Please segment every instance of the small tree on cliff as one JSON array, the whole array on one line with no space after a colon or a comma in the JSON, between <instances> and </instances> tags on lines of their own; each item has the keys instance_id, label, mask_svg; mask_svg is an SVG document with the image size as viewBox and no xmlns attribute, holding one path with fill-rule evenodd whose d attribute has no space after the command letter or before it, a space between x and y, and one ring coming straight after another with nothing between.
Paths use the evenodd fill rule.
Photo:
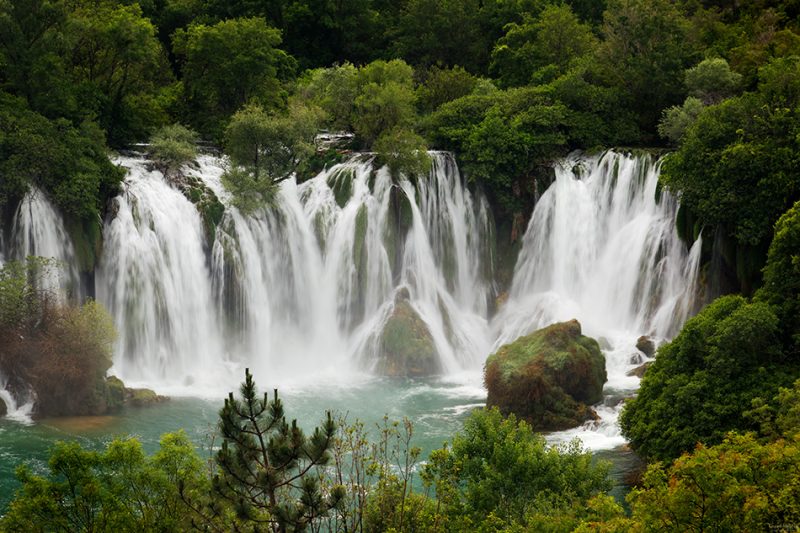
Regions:
<instances>
[{"instance_id":1,"label":"small tree on cliff","mask_svg":"<svg viewBox=\"0 0 800 533\"><path fill-rule=\"evenodd\" d=\"M207 503L212 515L202 512L203 526L217 525L224 514L219 498L231 503L239 520L244 521L255 531L270 530L276 533L304 531L316 520L324 516L344 499L344 489L338 485L324 495L319 486L319 469L328 465L336 431L336 426L329 411L321 427L315 428L311 436L307 437L294 420L289 425L285 418L283 405L276 391L271 401L266 393L259 398L254 380L247 369L245 381L240 388L241 400L230 394L220 412L220 433L223 439L222 446L215 457L218 471L213 480L211 500Z\"/></svg>"},{"instance_id":2,"label":"small tree on cliff","mask_svg":"<svg viewBox=\"0 0 800 533\"><path fill-rule=\"evenodd\" d=\"M230 168L222 175L222 182L232 195L234 205L245 213L251 213L271 203L281 182L289 179L301 170L315 152L314 141L322 115L320 108L291 101L285 113L268 112L258 105L246 105L233 116L225 132L225 151L230 160Z\"/></svg>"}]
</instances>

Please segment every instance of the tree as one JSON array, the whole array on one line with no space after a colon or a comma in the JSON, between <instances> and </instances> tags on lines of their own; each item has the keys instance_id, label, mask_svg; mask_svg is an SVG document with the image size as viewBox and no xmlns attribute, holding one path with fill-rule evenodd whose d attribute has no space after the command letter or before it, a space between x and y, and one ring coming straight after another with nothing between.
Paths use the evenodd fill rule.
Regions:
<instances>
[{"instance_id":1,"label":"tree","mask_svg":"<svg viewBox=\"0 0 800 533\"><path fill-rule=\"evenodd\" d=\"M339 66L308 71L298 82L297 97L321 108L325 113L325 125L335 131L352 131L355 108L355 103L359 90L359 69L348 62Z\"/></svg>"},{"instance_id":2,"label":"tree","mask_svg":"<svg viewBox=\"0 0 800 533\"><path fill-rule=\"evenodd\" d=\"M411 131L401 128L396 128L383 133L375 142L374 149L378 155L377 159L378 163L387 165L390 171L394 175L404 174L410 177L415 176L426 175L430 168L431 162L424 139Z\"/></svg>"},{"instance_id":3,"label":"tree","mask_svg":"<svg viewBox=\"0 0 800 533\"><path fill-rule=\"evenodd\" d=\"M484 69L488 59L488 47L484 43L478 17L480 6L478 0L407 0L397 24L395 43L397 56L401 57L412 65L424 67L439 65L449 67L460 65L474 73L479 73ZM458 27L458 31L451 30Z\"/></svg>"},{"instance_id":4,"label":"tree","mask_svg":"<svg viewBox=\"0 0 800 533\"><path fill-rule=\"evenodd\" d=\"M223 183L233 194L235 204L245 212L251 212L270 203L274 197L279 183L293 177L315 152L314 140L321 117L319 109L296 101L291 103L287 114L269 113L257 105L246 105L232 117L225 134L225 152L230 157L231 167L223 176Z\"/></svg>"},{"instance_id":5,"label":"tree","mask_svg":"<svg viewBox=\"0 0 800 533\"><path fill-rule=\"evenodd\" d=\"M2 75L2 88L17 96L24 98L28 107L51 118L62 116L74 116L78 111L74 90L67 81L65 58L68 48L68 42L66 34L67 12L64 3L50 0L5 0L0 3L0 71Z\"/></svg>"},{"instance_id":6,"label":"tree","mask_svg":"<svg viewBox=\"0 0 800 533\"><path fill-rule=\"evenodd\" d=\"M779 322L773 310L765 302L749 303L740 296L725 296L716 300L688 322L674 340L660 348L655 361L645 374L637 397L627 402L619 419L623 433L637 451L647 458L667 461L693 449L698 442L711 446L720 443L727 432L759 429L744 415L756 397L774 397L779 387L789 385L796 370L783 352L779 337Z\"/></svg>"},{"instance_id":7,"label":"tree","mask_svg":"<svg viewBox=\"0 0 800 533\"><path fill-rule=\"evenodd\" d=\"M695 54L687 37L687 23L671 0L610 0L604 16L602 31L605 38L598 52L599 69L606 83L626 90L630 96L630 104L638 117L639 125L643 132L654 132L663 109L680 102L685 97L682 74Z\"/></svg>"},{"instance_id":8,"label":"tree","mask_svg":"<svg viewBox=\"0 0 800 533\"><path fill-rule=\"evenodd\" d=\"M756 300L766 302L773 306L780 320L785 349L796 356L800 347L800 258L800 208L799 201L776 222L773 240L770 245L764 272L764 283L755 296Z\"/></svg>"},{"instance_id":9,"label":"tree","mask_svg":"<svg viewBox=\"0 0 800 533\"><path fill-rule=\"evenodd\" d=\"M17 476L22 485L5 516L0 519L0 527L6 531L119 531L123 532L187 530L190 526L190 513L181 500L178 488L181 484L185 491L199 491L206 485L202 464L191 442L183 432L162 435L159 452L149 457L144 454L141 445L136 439L114 440L101 453L84 449L76 442L58 442L51 451L48 463L49 471L47 477L34 474L28 466L22 465L17 470Z\"/></svg>"},{"instance_id":10,"label":"tree","mask_svg":"<svg viewBox=\"0 0 800 533\"><path fill-rule=\"evenodd\" d=\"M590 453L584 452L576 442L562 448L548 446L542 436L534 432L525 421L517 421L513 415L505 419L497 409L481 409L473 411L465 422L463 432L456 435L451 448L446 447L433 452L423 472L424 479L434 487L443 512L449 519L450 530L478 530L481 524L493 524L497 530L513 526L524 528L530 516L547 509L553 514L568 507L584 505L592 497L610 489L606 463L595 464Z\"/></svg>"},{"instance_id":11,"label":"tree","mask_svg":"<svg viewBox=\"0 0 800 533\"><path fill-rule=\"evenodd\" d=\"M108 157L102 131L93 122L83 122L77 128L64 119L50 120L28 109L20 99L0 91L0 174L3 178L0 182L0 205L13 205L23 197L32 184L46 191L67 216L89 221L97 221L108 197L116 192L124 174L122 170L113 165Z\"/></svg>"},{"instance_id":12,"label":"tree","mask_svg":"<svg viewBox=\"0 0 800 533\"><path fill-rule=\"evenodd\" d=\"M521 207L521 184L531 181L538 167L547 164L568 147L570 110L553 98L551 88L526 87L467 96L445 104L425 122L428 136L441 147L458 152L466 174L472 179L484 183L503 208L513 213Z\"/></svg>"},{"instance_id":13,"label":"tree","mask_svg":"<svg viewBox=\"0 0 800 533\"><path fill-rule=\"evenodd\" d=\"M156 35L156 28L143 14L138 4L122 5L108 1L81 3L70 13L68 31L72 39L69 64L72 81L76 86L78 102L86 116L96 114L99 124L105 131L109 143L115 146L122 146L133 141L145 139L152 129L166 122L168 105L173 104L165 96L170 91L164 90L173 80L164 52Z\"/></svg>"},{"instance_id":14,"label":"tree","mask_svg":"<svg viewBox=\"0 0 800 533\"><path fill-rule=\"evenodd\" d=\"M700 445L689 454L683 455L670 467L657 462L648 468L642 488L634 489L628 498L631 506L633 521L649 530L702 531L723 531L742 532L767 530L777 525L786 524L791 528L800 520L800 477L797 473L800 468L800 446L797 440L783 439L765 443L759 442L753 434L740 435L730 434L718 445L711 447Z\"/></svg>"},{"instance_id":15,"label":"tree","mask_svg":"<svg viewBox=\"0 0 800 533\"><path fill-rule=\"evenodd\" d=\"M475 77L460 67L455 67L448 69L433 66L423 73L423 80L416 90L417 105L421 112L426 113L433 112L443 104L467 95L473 92L480 84L490 82Z\"/></svg>"},{"instance_id":16,"label":"tree","mask_svg":"<svg viewBox=\"0 0 800 533\"><path fill-rule=\"evenodd\" d=\"M220 412L219 430L223 440L221 449L216 454L218 473L213 480L212 500L201 516L207 521L219 515L219 506L212 501L216 496L231 503L239 518L265 526L276 532L301 531L339 505L344 495L343 487L336 486L327 494L322 493L319 486L320 470L328 464L336 427L329 411L322 427L316 427L308 438L293 419L291 424L286 421L283 407L276 390L271 401L266 393L260 399L251 374L247 369L245 380L240 389L241 399L235 398L231 392Z\"/></svg>"},{"instance_id":17,"label":"tree","mask_svg":"<svg viewBox=\"0 0 800 533\"><path fill-rule=\"evenodd\" d=\"M53 279L58 273L55 261L38 258L28 258L24 263L12 261L0 266L0 368L10 383L10 389L17 394L32 389L36 396L36 415L45 416L103 414L110 410L108 386L105 377L112 363L113 344L117 336L111 317L101 304L89 299L82 305L70 305L63 302L61 296L53 288Z\"/></svg>"},{"instance_id":18,"label":"tree","mask_svg":"<svg viewBox=\"0 0 800 533\"><path fill-rule=\"evenodd\" d=\"M663 167L662 181L681 195L682 203L696 214L700 223L721 228L726 235L731 235L739 244L766 248L775 222L800 196L800 173L796 135L800 122L796 108L800 100L800 61L796 58L776 59L760 71L759 91L728 99L718 105L705 108L687 131L678 151L668 157ZM760 257L757 270L764 262Z\"/></svg>"},{"instance_id":19,"label":"tree","mask_svg":"<svg viewBox=\"0 0 800 533\"><path fill-rule=\"evenodd\" d=\"M679 144L686 132L697 119L704 108L703 102L696 97L690 96L684 102L682 106L673 106L664 110L658 126L658 131L660 136L674 144Z\"/></svg>"},{"instance_id":20,"label":"tree","mask_svg":"<svg viewBox=\"0 0 800 533\"><path fill-rule=\"evenodd\" d=\"M535 72L545 67L554 66L554 74L564 73L573 61L593 51L597 43L590 26L580 22L567 4L547 6L536 19L527 18L520 24L510 23L506 29L506 33L497 43L492 53L492 61L490 69L499 79L504 86L520 86L529 84Z\"/></svg>"},{"instance_id":21,"label":"tree","mask_svg":"<svg viewBox=\"0 0 800 533\"><path fill-rule=\"evenodd\" d=\"M281 42L280 32L269 26L263 18L245 18L222 21L211 26L194 23L188 29L176 31L173 37L174 51L180 60L186 97L190 113L188 117L201 133L216 139L221 138L227 118L244 105L250 103L270 108L278 107L284 101L280 80L285 79L294 71L294 59L278 47Z\"/></svg>"},{"instance_id":22,"label":"tree","mask_svg":"<svg viewBox=\"0 0 800 533\"><path fill-rule=\"evenodd\" d=\"M714 105L735 94L740 86L742 79L741 75L732 71L726 60L721 58L716 58L705 60L686 71L685 80L690 96L700 99L704 105Z\"/></svg>"},{"instance_id":23,"label":"tree","mask_svg":"<svg viewBox=\"0 0 800 533\"><path fill-rule=\"evenodd\" d=\"M164 175L178 171L183 165L192 161L197 157L197 148L198 136L196 132L179 124L174 124L160 128L151 138L148 148L150 156L157 166L161 168Z\"/></svg>"},{"instance_id":24,"label":"tree","mask_svg":"<svg viewBox=\"0 0 800 533\"><path fill-rule=\"evenodd\" d=\"M412 68L401 60L375 61L359 70L359 93L355 100L355 112L353 120L354 131L369 148L383 133L395 128L411 128L416 118Z\"/></svg>"}]
</instances>

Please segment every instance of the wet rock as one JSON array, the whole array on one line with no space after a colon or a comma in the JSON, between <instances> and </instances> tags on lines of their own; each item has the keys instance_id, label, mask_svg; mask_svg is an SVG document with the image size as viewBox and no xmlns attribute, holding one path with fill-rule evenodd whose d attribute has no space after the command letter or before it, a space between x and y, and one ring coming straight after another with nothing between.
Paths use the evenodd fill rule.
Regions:
<instances>
[{"instance_id":1,"label":"wet rock","mask_svg":"<svg viewBox=\"0 0 800 533\"><path fill-rule=\"evenodd\" d=\"M648 361L633 369L626 373L627 376L633 376L637 377L641 379L644 375L648 368L652 365L653 361Z\"/></svg>"},{"instance_id":2,"label":"wet rock","mask_svg":"<svg viewBox=\"0 0 800 533\"><path fill-rule=\"evenodd\" d=\"M144 407L163 402L168 400L167 397L158 395L153 391L149 389L125 388L125 404L136 407Z\"/></svg>"},{"instance_id":3,"label":"wet rock","mask_svg":"<svg viewBox=\"0 0 800 533\"><path fill-rule=\"evenodd\" d=\"M495 310L498 311L506 304L509 298L509 294L506 290L497 295L495 302Z\"/></svg>"},{"instance_id":4,"label":"wet rock","mask_svg":"<svg viewBox=\"0 0 800 533\"><path fill-rule=\"evenodd\" d=\"M636 352L632 354L631 354L629 358L629 364L635 365L639 365L643 363L645 359L644 355L640 352Z\"/></svg>"},{"instance_id":5,"label":"wet rock","mask_svg":"<svg viewBox=\"0 0 800 533\"><path fill-rule=\"evenodd\" d=\"M393 312L386 324L379 340L379 347L377 372L383 375L391 377L418 377L434 375L441 371L438 354L430 332L426 324L403 296L401 289L398 293Z\"/></svg>"},{"instance_id":6,"label":"wet rock","mask_svg":"<svg viewBox=\"0 0 800 533\"><path fill-rule=\"evenodd\" d=\"M646 355L648 357L653 357L655 353L656 349L655 344L650 337L646 336L642 336L637 339L636 348Z\"/></svg>"},{"instance_id":7,"label":"wet rock","mask_svg":"<svg viewBox=\"0 0 800 533\"><path fill-rule=\"evenodd\" d=\"M530 422L536 430L559 430L577 426L586 421L596 418L596 414L590 406L603 400L603 386L606 380L605 359L596 340L581 335L581 327L577 319L567 322L555 324L503 346L487 359L484 377L488 391L487 406L496 406L505 414L511 413Z\"/></svg>"},{"instance_id":8,"label":"wet rock","mask_svg":"<svg viewBox=\"0 0 800 533\"><path fill-rule=\"evenodd\" d=\"M0 399L0 417L2 417L6 416L8 411L5 403L3 399L1 397Z\"/></svg>"}]
</instances>

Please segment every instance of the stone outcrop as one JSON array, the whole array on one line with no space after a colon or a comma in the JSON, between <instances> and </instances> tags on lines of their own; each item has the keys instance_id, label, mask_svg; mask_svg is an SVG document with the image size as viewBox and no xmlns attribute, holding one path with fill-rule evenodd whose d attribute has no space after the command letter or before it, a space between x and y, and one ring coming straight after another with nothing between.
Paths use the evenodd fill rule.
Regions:
<instances>
[{"instance_id":1,"label":"stone outcrop","mask_svg":"<svg viewBox=\"0 0 800 533\"><path fill-rule=\"evenodd\" d=\"M440 372L440 368L438 352L430 332L427 326L407 300L400 297L396 302L392 313L385 325L379 340L377 372L383 375L393 377L418 377L434 375Z\"/></svg>"},{"instance_id":2,"label":"stone outcrop","mask_svg":"<svg viewBox=\"0 0 800 533\"><path fill-rule=\"evenodd\" d=\"M484 378L488 391L487 406L496 406L505 414L513 413L531 423L536 430L544 431L567 429L597 417L590 405L601 402L603 398L603 386L606 380L605 359L596 340L581 335L581 327L577 319L567 322L554 324L503 346L487 359Z\"/></svg>"}]
</instances>

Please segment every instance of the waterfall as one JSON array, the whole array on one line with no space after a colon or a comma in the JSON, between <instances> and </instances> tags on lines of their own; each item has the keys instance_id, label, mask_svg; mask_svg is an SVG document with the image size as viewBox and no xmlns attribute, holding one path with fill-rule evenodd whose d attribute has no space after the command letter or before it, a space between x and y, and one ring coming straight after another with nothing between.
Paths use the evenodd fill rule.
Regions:
<instances>
[{"instance_id":1,"label":"waterfall","mask_svg":"<svg viewBox=\"0 0 800 533\"><path fill-rule=\"evenodd\" d=\"M160 172L148 170L145 161L137 158L120 158L117 162L129 170L122 194L114 199L111 218L104 227L104 253L96 278L97 297L111 312L119 331L119 336L113 372L137 382L160 383L170 380L190 386L198 380L198 386L218 378L226 357L211 287L210 272L206 259L203 224L195 206L166 182Z\"/></svg>"},{"instance_id":2,"label":"waterfall","mask_svg":"<svg viewBox=\"0 0 800 533\"><path fill-rule=\"evenodd\" d=\"M125 379L170 387L177 385L228 387L239 380L243 365L282 381L321 376L337 377L371 370L375 345L399 295L403 294L429 330L446 373L480 366L490 347L487 300L491 297L490 260L491 212L482 196L475 196L465 187L451 154L434 153L431 173L413 182L403 176L394 179L385 168L375 168L368 156L356 157L300 184L290 180L282 184L273 205L246 217L234 207L220 182L223 161L203 155L197 169L185 171L205 183L228 207L212 238L204 232L202 221L194 205L139 158L120 158L129 173L104 231L104 252L97 278L97 297L110 309L121 332L114 370Z\"/></svg>"},{"instance_id":3,"label":"waterfall","mask_svg":"<svg viewBox=\"0 0 800 533\"><path fill-rule=\"evenodd\" d=\"M639 379L625 374L642 362L633 356L638 335L649 335L659 342L673 337L694 309L701 244L699 240L689 250L679 238L675 226L678 204L674 196L658 188L659 162L648 155L633 156L610 151L597 157L572 156L556 166L556 180L541 197L533 213L524 238L508 300L493 322L495 348L551 323L576 318L581 322L585 334L604 339L608 380L605 392L619 400L638 387ZM619 403L599 408L600 421L566 433L565 438L577 435L589 441L606 438L619 443L623 442L616 424Z\"/></svg>"},{"instance_id":4,"label":"waterfall","mask_svg":"<svg viewBox=\"0 0 800 533\"><path fill-rule=\"evenodd\" d=\"M524 237L507 300L493 317L493 215L483 195L469 191L451 154L433 152L430 174L411 179L374 166L370 155L357 155L299 184L293 179L282 183L273 204L247 216L236 209L221 182L224 160L202 155L195 166L183 168L187 177L213 191L226 207L220 223L211 230L196 206L141 156L119 157L116 162L129 170L120 195L114 199L103 228L103 251L95 276L97 298L109 309L120 332L112 372L133 384L143 383L167 392L217 395L239 382L244 366L282 387L306 380L347 383L374 370L382 333L400 301L413 310L428 331L445 377L465 373L476 383L485 358L499 346L553 322L577 318L589 336L602 337L608 373L607 404L595 407L601 419L581 428L552 435L554 441L579 436L591 447L609 447L623 442L616 423L622 397L631 395L640 381L626 374L640 362L631 358L638 335L650 335L657 343L672 338L695 308L701 241L688 248L676 234L677 198L658 188L659 161L648 155L627 155L611 151L595 156L573 155L555 166L556 180L538 200ZM40 190L32 189L17 209L2 252L5 259L36 255L53 257L67 265L67 282L52 286L62 290L79 282L75 253L59 213ZM0 379L0 395L21 420L31 405L10 398Z\"/></svg>"},{"instance_id":5,"label":"waterfall","mask_svg":"<svg viewBox=\"0 0 800 533\"><path fill-rule=\"evenodd\" d=\"M72 242L65 228L62 216L42 191L32 185L29 191L23 198L14 214L11 230L11 237L6 254L0 254L0 260L4 255L9 259L23 260L28 256L37 256L55 260L58 266L49 273L40 280L44 285L41 289L49 291L63 299L68 295L79 299L82 294L75 252Z\"/></svg>"}]
</instances>

